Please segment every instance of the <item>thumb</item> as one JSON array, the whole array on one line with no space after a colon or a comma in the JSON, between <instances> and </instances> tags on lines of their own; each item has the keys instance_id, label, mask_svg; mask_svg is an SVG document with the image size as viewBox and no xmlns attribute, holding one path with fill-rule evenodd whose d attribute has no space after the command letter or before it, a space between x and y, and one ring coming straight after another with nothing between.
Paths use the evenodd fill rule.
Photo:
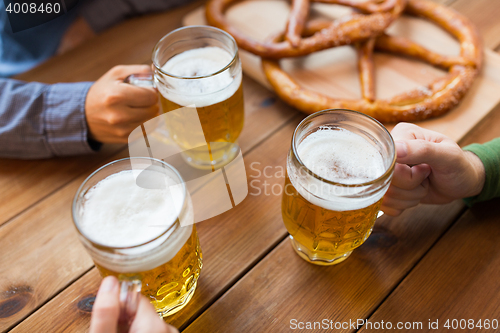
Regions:
<instances>
[{"instance_id":1,"label":"thumb","mask_svg":"<svg viewBox=\"0 0 500 333\"><path fill-rule=\"evenodd\" d=\"M122 81L128 76L132 74L148 74L152 73L151 67L147 65L118 65L109 70L105 75L112 79Z\"/></svg>"},{"instance_id":2,"label":"thumb","mask_svg":"<svg viewBox=\"0 0 500 333\"><path fill-rule=\"evenodd\" d=\"M442 153L442 148L440 147L440 143L431 142L424 140L417 139L415 140L406 140L396 141L395 143L397 155L397 162L401 164L416 165L425 163L432 167L437 166L443 162Z\"/></svg>"},{"instance_id":3,"label":"thumb","mask_svg":"<svg viewBox=\"0 0 500 333\"><path fill-rule=\"evenodd\" d=\"M179 331L174 327L165 323L162 318L160 318L152 305L146 298L141 296L138 307L137 313L131 326L129 332L132 333L146 332L151 333L179 333Z\"/></svg>"},{"instance_id":4,"label":"thumb","mask_svg":"<svg viewBox=\"0 0 500 333\"><path fill-rule=\"evenodd\" d=\"M119 297L119 287L117 279L111 276L108 276L103 280L98 292L92 311L90 329L90 333L105 333L116 332L120 308Z\"/></svg>"}]
</instances>

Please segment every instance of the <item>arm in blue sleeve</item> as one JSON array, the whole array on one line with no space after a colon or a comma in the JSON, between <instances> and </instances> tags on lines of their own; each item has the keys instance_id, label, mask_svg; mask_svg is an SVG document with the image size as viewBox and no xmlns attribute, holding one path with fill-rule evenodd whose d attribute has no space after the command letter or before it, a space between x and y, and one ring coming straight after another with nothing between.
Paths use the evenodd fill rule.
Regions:
<instances>
[{"instance_id":1,"label":"arm in blue sleeve","mask_svg":"<svg viewBox=\"0 0 500 333\"><path fill-rule=\"evenodd\" d=\"M89 0L81 3L80 14L95 32L100 32L127 18L139 15L153 12L164 11L173 7L188 3L194 0Z\"/></svg>"},{"instance_id":2,"label":"arm in blue sleeve","mask_svg":"<svg viewBox=\"0 0 500 333\"><path fill-rule=\"evenodd\" d=\"M0 79L0 157L29 159L81 154L93 152L93 148L88 143L88 129L85 117L85 101L88 90L92 82L64 83L49 85L34 82L30 83L9 79Z\"/></svg>"}]
</instances>

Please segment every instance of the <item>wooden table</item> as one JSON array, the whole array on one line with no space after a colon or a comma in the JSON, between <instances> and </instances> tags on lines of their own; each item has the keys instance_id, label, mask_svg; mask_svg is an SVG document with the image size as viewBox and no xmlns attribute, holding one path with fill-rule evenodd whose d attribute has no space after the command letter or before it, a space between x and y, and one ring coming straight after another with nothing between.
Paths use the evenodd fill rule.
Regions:
<instances>
[{"instance_id":1,"label":"wooden table","mask_svg":"<svg viewBox=\"0 0 500 333\"><path fill-rule=\"evenodd\" d=\"M288 332L304 323L326 320L345 327L334 331L359 331L346 323L365 319L376 324L391 322L394 329L398 323L422 323L422 331L429 331L429 322L439 321L439 331L447 331L443 327L447 320L500 320L500 200L494 200L468 209L459 201L443 206L420 206L406 212L398 218L381 217L371 237L344 263L331 267L314 266L300 259L292 250L281 217L280 196L255 195L256 189L251 187L249 196L237 208L199 224L198 229L204 256L204 265L194 298L185 309L167 320L185 332ZM25 332L84 332L88 330L92 301L101 280L91 260L78 240L71 221L70 208L74 193L86 176L106 162L127 156L125 146L109 145L96 155L35 161L0 160L0 331ZM197 6L200 2L170 12L130 20L104 33L71 52L54 58L18 78L48 82L95 80L112 66L118 64L149 63L151 48L161 36L180 25L182 17ZM284 182L273 172L284 165L293 129L304 116L280 101L271 93L250 79L244 78L246 124L240 140L249 179L259 190ZM500 45L500 2L496 0L440 0L471 18L482 32L486 47L494 49ZM500 110L495 110L460 143L484 142L500 135ZM274 174L268 178L262 173L268 165L267 174ZM474 328L469 331L499 331Z\"/></svg>"}]
</instances>

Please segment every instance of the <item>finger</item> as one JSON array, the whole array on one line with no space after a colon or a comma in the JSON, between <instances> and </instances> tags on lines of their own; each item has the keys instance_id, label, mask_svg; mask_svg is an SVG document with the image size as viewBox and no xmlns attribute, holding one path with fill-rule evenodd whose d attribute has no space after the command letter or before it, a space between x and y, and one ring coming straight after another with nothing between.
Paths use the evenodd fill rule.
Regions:
<instances>
[{"instance_id":1,"label":"finger","mask_svg":"<svg viewBox=\"0 0 500 333\"><path fill-rule=\"evenodd\" d=\"M134 86L134 85L122 82L118 82L118 90L116 94L119 98L122 104L126 105L130 107L149 107L158 103L158 97L157 93L154 89L150 88Z\"/></svg>"},{"instance_id":2,"label":"finger","mask_svg":"<svg viewBox=\"0 0 500 333\"><path fill-rule=\"evenodd\" d=\"M388 196L385 196L383 202L383 206L392 208L398 210L403 210L416 206L420 203L420 199L412 200L404 200Z\"/></svg>"},{"instance_id":3,"label":"finger","mask_svg":"<svg viewBox=\"0 0 500 333\"><path fill-rule=\"evenodd\" d=\"M448 142L437 143L416 139L418 140L398 141L396 142L397 158L397 162L400 163L412 165L421 164L425 163L434 168L440 168L450 166L450 160L445 157L454 156L454 150L460 148L453 142L448 143Z\"/></svg>"},{"instance_id":4,"label":"finger","mask_svg":"<svg viewBox=\"0 0 500 333\"><path fill-rule=\"evenodd\" d=\"M423 183L411 190L406 190L393 185L390 186L385 196L396 198L403 200L420 200L427 196L428 191L428 187L426 186L422 186Z\"/></svg>"},{"instance_id":5,"label":"finger","mask_svg":"<svg viewBox=\"0 0 500 333\"><path fill-rule=\"evenodd\" d=\"M395 217L399 216L403 211L404 210L394 209L394 208L383 205L381 207L381 211L383 211L385 215L386 214L390 216Z\"/></svg>"},{"instance_id":6,"label":"finger","mask_svg":"<svg viewBox=\"0 0 500 333\"><path fill-rule=\"evenodd\" d=\"M451 140L444 135L438 132L422 128L414 124L401 122L396 125L391 132L394 141L404 140L424 140L437 143L441 142L444 140Z\"/></svg>"},{"instance_id":7,"label":"finger","mask_svg":"<svg viewBox=\"0 0 500 333\"><path fill-rule=\"evenodd\" d=\"M172 326L165 323L159 316L156 312L154 308L151 304L145 297L141 297L136 315L130 329L130 333L139 333L143 332L154 333L178 333L178 330Z\"/></svg>"},{"instance_id":8,"label":"finger","mask_svg":"<svg viewBox=\"0 0 500 333\"><path fill-rule=\"evenodd\" d=\"M416 165L412 167L404 164L396 164L394 173L391 185L395 186L404 190L412 190L418 187L429 176L431 172L431 168L426 164Z\"/></svg>"},{"instance_id":9,"label":"finger","mask_svg":"<svg viewBox=\"0 0 500 333\"><path fill-rule=\"evenodd\" d=\"M116 332L120 308L119 301L119 288L117 278L108 275L102 282L97 295L92 311L90 329L90 333L108 333Z\"/></svg>"},{"instance_id":10,"label":"finger","mask_svg":"<svg viewBox=\"0 0 500 333\"><path fill-rule=\"evenodd\" d=\"M152 73L150 66L146 65L120 65L114 67L108 71L105 75L107 77L115 80L122 81L128 76L132 74L148 74Z\"/></svg>"},{"instance_id":11,"label":"finger","mask_svg":"<svg viewBox=\"0 0 500 333\"><path fill-rule=\"evenodd\" d=\"M159 115L159 106L157 105L146 107L130 107L126 108L124 116L126 118L123 122L124 124L131 123L138 123L139 125Z\"/></svg>"},{"instance_id":12,"label":"finger","mask_svg":"<svg viewBox=\"0 0 500 333\"><path fill-rule=\"evenodd\" d=\"M105 125L111 127L116 130L125 130L129 132L136 128L138 126L154 117L158 115L159 110L158 106L153 106L148 108L132 108L128 107L116 108L109 110L104 121Z\"/></svg>"}]
</instances>

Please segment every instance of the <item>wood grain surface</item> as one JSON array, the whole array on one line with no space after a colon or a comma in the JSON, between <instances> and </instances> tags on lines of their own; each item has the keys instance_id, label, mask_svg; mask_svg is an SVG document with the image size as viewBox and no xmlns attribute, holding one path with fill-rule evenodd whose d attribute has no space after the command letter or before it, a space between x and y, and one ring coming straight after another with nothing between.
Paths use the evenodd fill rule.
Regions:
<instances>
[{"instance_id":1,"label":"wood grain surface","mask_svg":"<svg viewBox=\"0 0 500 333\"><path fill-rule=\"evenodd\" d=\"M306 89L339 99L360 99L361 95L356 50L351 46L344 46L321 51L305 57L285 59L280 60L282 68L293 77L295 81ZM483 70L459 105L443 116L418 122L418 125L444 134L456 141L460 140L496 107L500 102L500 59L500 55L486 48ZM435 80L445 76L445 72L422 62L391 54L375 53L374 58L376 97L380 99L387 99L428 85ZM287 0L278 0L270 2L254 1L241 2L229 8L226 14L227 20L237 29L255 40L264 41L271 35L282 32L289 17L290 6ZM435 24L423 19L404 15L396 20L387 30L389 34L407 38L437 53L451 56L460 54L459 43L447 32ZM493 19L496 9L491 10L485 19L480 13L480 7L476 3L467 5L463 0L450 4L473 20L480 27L487 24L487 31L494 30L496 26ZM271 90L262 70L260 58L248 52L240 50L244 72ZM349 8L324 4L312 4L316 14L329 18L339 18L351 13ZM206 24L204 8L200 7L189 14L184 21L184 25ZM486 40L486 46L496 45L494 38ZM392 129L393 124L386 124L387 128Z\"/></svg>"},{"instance_id":2,"label":"wood grain surface","mask_svg":"<svg viewBox=\"0 0 500 333\"><path fill-rule=\"evenodd\" d=\"M122 24L108 30L73 50L61 55L53 57L34 69L15 77L16 79L48 83L65 82L94 81L115 65L140 63L149 64L151 60L151 51L158 40L166 33L180 26L182 17L191 10L200 5L200 1L191 4L166 13L146 16L126 21ZM93 170L105 159L123 149L125 145L107 145L102 151L94 155L31 161L0 159L0 191L5 194L0 202L0 225L7 221L24 210L77 177L87 170Z\"/></svg>"},{"instance_id":3,"label":"wood grain surface","mask_svg":"<svg viewBox=\"0 0 500 333\"><path fill-rule=\"evenodd\" d=\"M420 206L395 219L385 217L380 220L373 235L342 265L325 268L313 266L301 260L290 247L281 218L280 195L255 195L256 191L272 190L272 185L283 183L278 168L283 168L293 129L304 116L281 102L270 92L246 76L244 83L246 122L240 141L250 182L249 196L237 208L199 224L198 231L204 255L204 266L195 296L186 309L166 320L188 332L269 332L289 331L289 320L294 316L305 321L323 317L335 320L355 318L411 319L427 317L425 299L437 318L465 316L466 310L452 304L453 299L463 306L469 301L476 314L498 315L498 283L491 276L498 276L497 240L499 231L495 224L497 200L467 212L458 223L454 223L465 207L459 202L443 207ZM88 332L90 309L100 278L89 257L79 243L72 225L70 210L73 195L84 178L99 165L128 154L122 145L108 146L96 155L35 161L0 160L0 331L29 332ZM181 25L182 17L200 5L200 1L170 12L145 16L124 22L68 53L54 58L17 78L47 82L94 80L116 64L149 63L151 50L156 41L167 32ZM488 0L439 0L470 17L479 27L488 47L494 49L500 45L500 22L497 18L500 5ZM500 135L500 109L496 108L463 138L460 143L483 142ZM407 304L406 299L415 297L425 285L431 287L417 304ZM408 313L390 317L390 312L403 303ZM474 239L484 241L484 247L461 248L461 244L475 244ZM450 284L466 290L463 294L448 287ZM434 273L432 282L427 275L430 270ZM440 295L435 300L430 297L433 293ZM462 263L461 257L471 257ZM475 293L484 299L474 298ZM477 273L477 281L471 279Z\"/></svg>"},{"instance_id":4,"label":"wood grain surface","mask_svg":"<svg viewBox=\"0 0 500 333\"><path fill-rule=\"evenodd\" d=\"M384 299L457 217L463 206L457 202L448 206L418 207L407 211L398 218L383 217L377 222L373 233L363 245L354 251L352 255L343 263L329 267L315 266L304 261L293 250L287 238L184 331L189 333L200 332L290 332L294 319L300 322L315 321L320 322L324 319L342 322L366 318ZM352 329L340 330L334 332L352 332ZM241 300L251 300L242 304Z\"/></svg>"},{"instance_id":5,"label":"wood grain surface","mask_svg":"<svg viewBox=\"0 0 500 333\"><path fill-rule=\"evenodd\" d=\"M374 322L387 321L394 322L419 322L423 323L421 332L447 331L446 322L450 325L460 325L456 331L479 332L497 332L500 327L500 308L498 300L500 299L500 232L500 200L496 199L476 206L465 214L443 237L401 283L391 295L369 319ZM484 328L485 318L491 323L494 318L497 322L496 328ZM429 327L429 320L437 325ZM470 327L469 320L473 320L474 324ZM481 319L481 327L477 326ZM363 329L359 332L371 331ZM453 324L453 319L459 320Z\"/></svg>"},{"instance_id":6,"label":"wood grain surface","mask_svg":"<svg viewBox=\"0 0 500 333\"><path fill-rule=\"evenodd\" d=\"M2 301L5 307L15 301L12 291L19 286L28 286L30 291L29 301L4 318L0 318L0 329L5 329L18 322L77 278L92 266L92 262L77 239L71 218L71 202L78 187L92 170L88 171L22 214L0 229L0 267L5 267L0 279L0 289L4 296ZM288 109L280 102L274 102L268 105L271 94L245 78L245 88L249 84L255 86L254 91L258 92L259 87L263 92L254 97L254 103L259 101L258 107L250 104L246 109L246 121L252 123L260 122L253 132L244 131L241 136L240 144L244 155L291 119L295 121L286 127L287 131L280 136L279 140L282 146L273 147L280 150L269 153L270 158L280 157L280 163L284 160L293 128L303 116L289 109L284 115L283 110ZM221 238L228 230L233 230L230 224L227 229L218 231L217 242L229 242L234 235L227 235L226 241ZM128 156L127 150L108 158L106 162ZM247 224L249 236L256 233L255 224ZM208 221L200 225L200 236L203 249L203 230ZM267 153L253 153L260 158L269 158ZM264 160L261 165L277 165L276 162ZM245 156L246 168L250 171L250 159ZM281 230L280 238L283 233L283 226L279 223ZM263 241L267 240L266 235L261 235ZM54 271L58 272L54 279L53 275ZM189 315L184 310L182 315ZM268 229L263 228L263 233ZM220 288L225 286L221 283ZM266 106L261 106L263 102Z\"/></svg>"}]
</instances>

